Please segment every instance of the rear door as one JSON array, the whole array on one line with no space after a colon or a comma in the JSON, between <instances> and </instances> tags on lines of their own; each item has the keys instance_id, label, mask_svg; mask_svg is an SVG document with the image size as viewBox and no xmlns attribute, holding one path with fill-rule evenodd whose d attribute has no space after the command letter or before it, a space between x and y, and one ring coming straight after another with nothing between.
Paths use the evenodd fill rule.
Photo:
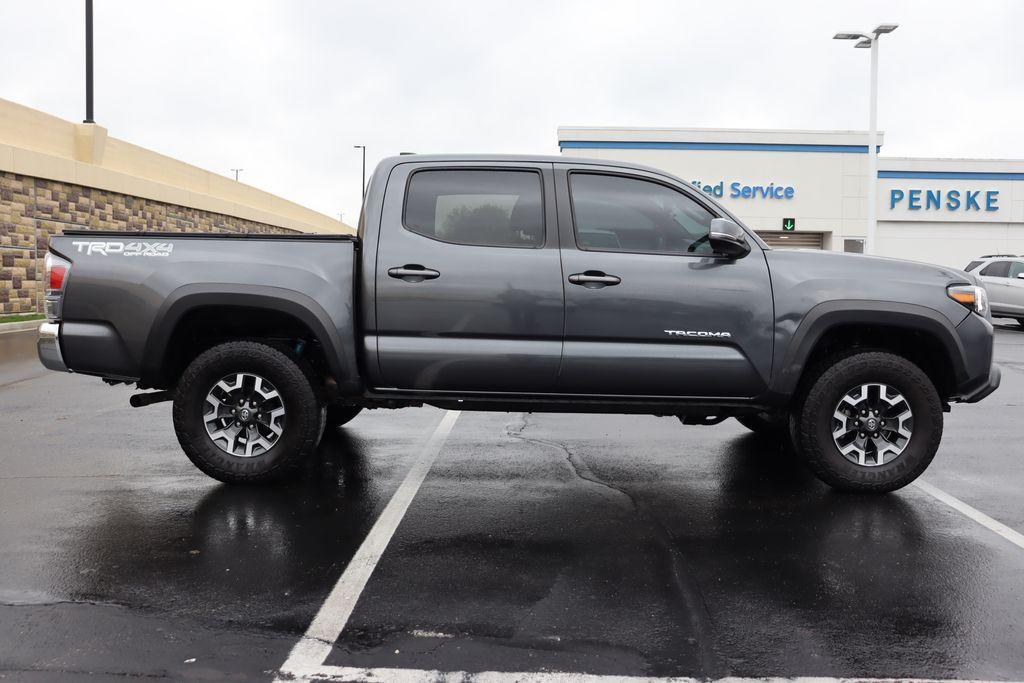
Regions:
<instances>
[{"instance_id":1,"label":"rear door","mask_svg":"<svg viewBox=\"0 0 1024 683\"><path fill-rule=\"evenodd\" d=\"M388 182L379 235L376 270L376 333L368 338L376 347L382 387L409 390L466 392L553 392L560 362L563 321L563 295L551 164L505 164L467 163L446 165L409 163L396 166Z\"/></svg>"},{"instance_id":2,"label":"rear door","mask_svg":"<svg viewBox=\"0 0 1024 683\"><path fill-rule=\"evenodd\" d=\"M706 235L715 211L692 192L656 174L617 169L556 164L556 178L566 300L565 344L558 390L565 393L697 397L751 397L766 389L771 370L774 312L768 268L762 248L752 242L753 252L741 259L720 258L712 254Z\"/></svg>"}]
</instances>

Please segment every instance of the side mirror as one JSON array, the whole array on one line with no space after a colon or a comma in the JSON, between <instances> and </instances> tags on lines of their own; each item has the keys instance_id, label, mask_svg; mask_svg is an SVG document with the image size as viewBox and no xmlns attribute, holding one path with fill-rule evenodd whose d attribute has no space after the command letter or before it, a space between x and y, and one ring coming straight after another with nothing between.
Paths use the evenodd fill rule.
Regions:
<instances>
[{"instance_id":1,"label":"side mirror","mask_svg":"<svg viewBox=\"0 0 1024 683\"><path fill-rule=\"evenodd\" d=\"M742 258L750 253L751 249L743 229L731 220L720 218L714 218L711 222L709 233L709 242L714 252L732 258Z\"/></svg>"}]
</instances>

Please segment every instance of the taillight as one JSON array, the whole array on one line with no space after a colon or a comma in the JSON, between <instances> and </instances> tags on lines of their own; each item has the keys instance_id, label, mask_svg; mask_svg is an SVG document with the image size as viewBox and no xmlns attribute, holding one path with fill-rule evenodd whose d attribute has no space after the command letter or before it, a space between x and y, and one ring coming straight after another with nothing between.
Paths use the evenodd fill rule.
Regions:
<instances>
[{"instance_id":1,"label":"taillight","mask_svg":"<svg viewBox=\"0 0 1024 683\"><path fill-rule=\"evenodd\" d=\"M44 262L47 285L47 295L60 294L63 290L71 263L49 251L45 257Z\"/></svg>"},{"instance_id":2,"label":"taillight","mask_svg":"<svg viewBox=\"0 0 1024 683\"><path fill-rule=\"evenodd\" d=\"M62 310L61 299L71 265L67 260L48 252L45 257L44 262L46 289L46 294L44 298L45 312L47 319L54 321L60 320Z\"/></svg>"}]
</instances>

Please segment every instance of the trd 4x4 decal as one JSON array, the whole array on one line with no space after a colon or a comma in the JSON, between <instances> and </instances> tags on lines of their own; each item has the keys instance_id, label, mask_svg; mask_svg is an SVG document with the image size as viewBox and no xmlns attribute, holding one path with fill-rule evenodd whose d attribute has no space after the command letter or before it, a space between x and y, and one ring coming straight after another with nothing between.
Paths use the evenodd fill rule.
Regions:
<instances>
[{"instance_id":1,"label":"trd 4x4 decal","mask_svg":"<svg viewBox=\"0 0 1024 683\"><path fill-rule=\"evenodd\" d=\"M90 255L154 256L158 257L169 256L173 250L173 243L134 241L127 242L121 241L74 241L73 244L79 253Z\"/></svg>"}]
</instances>

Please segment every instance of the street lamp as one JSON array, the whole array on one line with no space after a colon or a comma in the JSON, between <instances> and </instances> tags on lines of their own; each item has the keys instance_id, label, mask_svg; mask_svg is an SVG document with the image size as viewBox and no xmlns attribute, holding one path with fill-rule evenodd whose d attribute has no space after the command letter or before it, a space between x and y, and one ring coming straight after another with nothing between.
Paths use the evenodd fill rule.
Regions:
<instances>
[{"instance_id":1,"label":"street lamp","mask_svg":"<svg viewBox=\"0 0 1024 683\"><path fill-rule=\"evenodd\" d=\"M86 115L83 123L94 123L93 96L94 87L93 76L93 4L92 0L86 0L85 5L85 44L86 52L85 56L86 86Z\"/></svg>"},{"instance_id":2,"label":"street lamp","mask_svg":"<svg viewBox=\"0 0 1024 683\"><path fill-rule=\"evenodd\" d=\"M366 171L366 147L363 145L354 145L354 149L362 149L362 197L365 201L366 187L365 173Z\"/></svg>"},{"instance_id":3,"label":"street lamp","mask_svg":"<svg viewBox=\"0 0 1024 683\"><path fill-rule=\"evenodd\" d=\"M869 254L874 253L877 222L877 178L878 174L877 161L877 93L878 71L878 43L881 35L893 32L899 26L896 24L880 24L869 34L857 32L843 32L835 34L834 39L841 40L858 40L854 48L871 48L870 73L869 121L868 215L864 251Z\"/></svg>"},{"instance_id":4,"label":"street lamp","mask_svg":"<svg viewBox=\"0 0 1024 683\"><path fill-rule=\"evenodd\" d=\"M234 172L234 178L236 182L239 180L239 173L245 169L239 168L231 168L233 169L229 169Z\"/></svg>"}]
</instances>

